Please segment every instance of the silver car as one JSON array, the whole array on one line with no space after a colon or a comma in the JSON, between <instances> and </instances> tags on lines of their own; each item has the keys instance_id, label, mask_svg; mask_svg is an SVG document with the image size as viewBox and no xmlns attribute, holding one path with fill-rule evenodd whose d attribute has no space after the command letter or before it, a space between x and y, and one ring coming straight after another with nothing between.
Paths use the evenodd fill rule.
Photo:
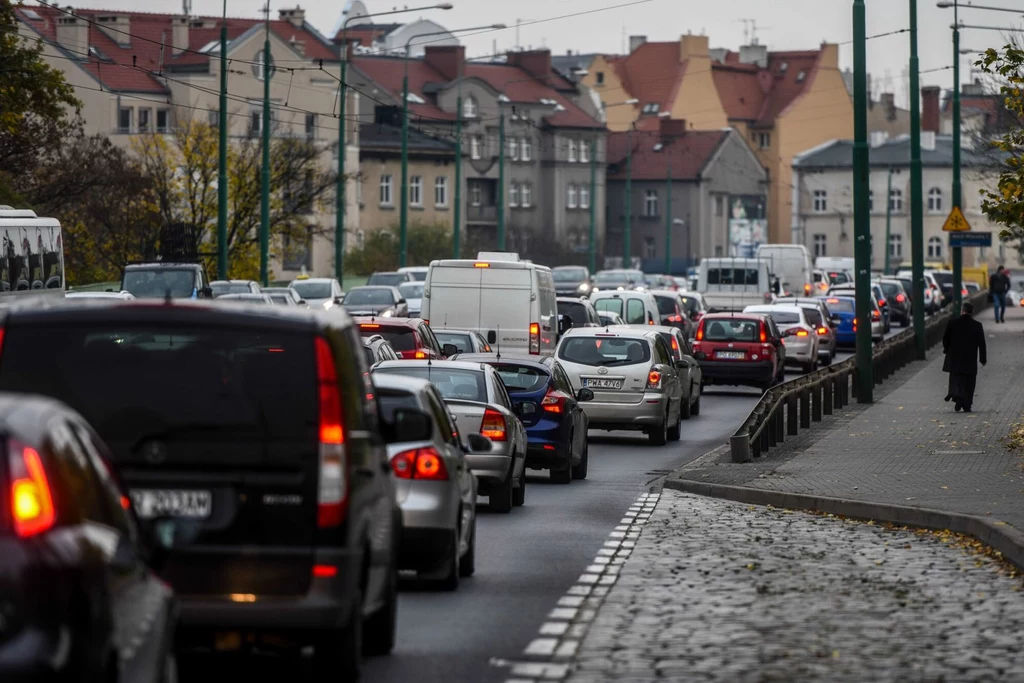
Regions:
<instances>
[{"instance_id":1,"label":"silver car","mask_svg":"<svg viewBox=\"0 0 1024 683\"><path fill-rule=\"evenodd\" d=\"M699 415L700 411L701 388L703 379L702 370L698 361L693 357L693 353L685 336L679 328L672 326L653 326L631 325L627 327L639 330L652 330L658 333L669 347L673 362L679 374L680 381L683 391L684 399L682 403L682 419L687 420L693 415Z\"/></svg>"},{"instance_id":2,"label":"silver car","mask_svg":"<svg viewBox=\"0 0 1024 683\"><path fill-rule=\"evenodd\" d=\"M837 347L836 330L838 323L834 319L823 298L815 297L796 297L776 300L776 304L797 305L804 309L809 324L815 328L819 341L819 360L822 365L829 366L835 357Z\"/></svg>"},{"instance_id":3,"label":"silver car","mask_svg":"<svg viewBox=\"0 0 1024 683\"><path fill-rule=\"evenodd\" d=\"M492 348L481 334L474 331L450 329L446 328L439 330L433 330L434 334L438 341L442 346L450 344L456 347L458 353L492 353Z\"/></svg>"},{"instance_id":4,"label":"silver car","mask_svg":"<svg viewBox=\"0 0 1024 683\"><path fill-rule=\"evenodd\" d=\"M402 533L398 569L416 571L417 578L439 581L445 589L457 589L460 577L470 577L475 571L476 506L477 480L468 467L466 452L472 448L486 451L491 449L490 441L479 435L469 435L470 444L463 444L453 420L436 388L428 380L377 373L372 376L377 393L382 428L387 444L388 457L394 477L396 499L402 514Z\"/></svg>"},{"instance_id":5,"label":"silver car","mask_svg":"<svg viewBox=\"0 0 1024 683\"><path fill-rule=\"evenodd\" d=\"M742 312L769 315L781 331L786 351L786 364L797 365L805 372L811 372L818 368L819 360L819 340L816 329L808 320L803 308L795 304L786 305L776 304L768 306L747 306Z\"/></svg>"},{"instance_id":6,"label":"silver car","mask_svg":"<svg viewBox=\"0 0 1024 683\"><path fill-rule=\"evenodd\" d=\"M492 441L491 452L469 454L467 458L471 471L478 477L480 494L488 496L489 507L493 510L506 513L525 503L527 437L525 428L514 411L513 404L499 376L493 367L480 363L452 361L403 360L384 362L374 368L373 374L396 374L430 380L440 393L455 419L460 433L480 433ZM535 405L531 403L523 410L536 409Z\"/></svg>"},{"instance_id":7,"label":"silver car","mask_svg":"<svg viewBox=\"0 0 1024 683\"><path fill-rule=\"evenodd\" d=\"M683 386L669 347L659 333L647 325L647 329L620 327L571 329L561 339L555 355L576 389L587 388L594 392L594 399L582 404L592 429L644 431L653 445L663 445L669 440L680 439L684 394Z\"/></svg>"}]
</instances>

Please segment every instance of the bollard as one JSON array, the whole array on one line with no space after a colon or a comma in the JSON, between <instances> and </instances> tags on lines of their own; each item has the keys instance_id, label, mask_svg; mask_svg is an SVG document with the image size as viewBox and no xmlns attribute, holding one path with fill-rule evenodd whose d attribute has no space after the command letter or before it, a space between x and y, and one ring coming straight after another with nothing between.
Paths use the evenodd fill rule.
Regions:
<instances>
[{"instance_id":1,"label":"bollard","mask_svg":"<svg viewBox=\"0 0 1024 683\"><path fill-rule=\"evenodd\" d=\"M766 427L769 437L768 447L771 448L776 446L778 442L777 433L777 422L775 419L775 415L769 412L767 416L767 423Z\"/></svg>"},{"instance_id":2,"label":"bollard","mask_svg":"<svg viewBox=\"0 0 1024 683\"><path fill-rule=\"evenodd\" d=\"M787 403L786 414L788 426L787 434L791 436L796 436L798 433L797 408L797 396L795 393L791 393L787 398Z\"/></svg>"},{"instance_id":3,"label":"bollard","mask_svg":"<svg viewBox=\"0 0 1024 683\"><path fill-rule=\"evenodd\" d=\"M806 429L810 428L810 392L808 388L804 386L799 393L800 409L800 426L802 429Z\"/></svg>"},{"instance_id":4,"label":"bollard","mask_svg":"<svg viewBox=\"0 0 1024 683\"><path fill-rule=\"evenodd\" d=\"M769 431L767 426L762 426L759 436L759 454L763 454L770 448L769 441Z\"/></svg>"},{"instance_id":5,"label":"bollard","mask_svg":"<svg viewBox=\"0 0 1024 683\"><path fill-rule=\"evenodd\" d=\"M822 388L820 383L815 383L812 389L812 420L819 423L822 419Z\"/></svg>"},{"instance_id":6,"label":"bollard","mask_svg":"<svg viewBox=\"0 0 1024 683\"><path fill-rule=\"evenodd\" d=\"M835 410L841 410L844 405L842 391L842 380L841 376L833 376L833 404Z\"/></svg>"},{"instance_id":7,"label":"bollard","mask_svg":"<svg viewBox=\"0 0 1024 683\"><path fill-rule=\"evenodd\" d=\"M746 463L752 461L749 434L735 435L730 438L731 453L732 457L732 462L739 463Z\"/></svg>"},{"instance_id":8,"label":"bollard","mask_svg":"<svg viewBox=\"0 0 1024 683\"><path fill-rule=\"evenodd\" d=\"M833 386L832 388L833 381L830 376L824 379L823 400L824 405L823 410L824 415L833 415Z\"/></svg>"},{"instance_id":9,"label":"bollard","mask_svg":"<svg viewBox=\"0 0 1024 683\"><path fill-rule=\"evenodd\" d=\"M785 418L783 410L783 403L780 401L777 405L774 416L776 425L776 430L777 440L779 443L783 443L785 439Z\"/></svg>"}]
</instances>

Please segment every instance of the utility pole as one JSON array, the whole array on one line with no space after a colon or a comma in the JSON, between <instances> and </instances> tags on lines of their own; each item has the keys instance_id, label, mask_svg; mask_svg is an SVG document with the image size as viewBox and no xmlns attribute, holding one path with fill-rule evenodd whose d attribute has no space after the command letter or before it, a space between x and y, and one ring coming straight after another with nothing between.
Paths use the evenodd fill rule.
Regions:
<instances>
[{"instance_id":1,"label":"utility pole","mask_svg":"<svg viewBox=\"0 0 1024 683\"><path fill-rule=\"evenodd\" d=\"M667 190L665 225L665 254L664 271L666 275L671 275L671 262L672 264L671 249L672 211L672 194L673 184L671 162L669 160L667 168L666 192Z\"/></svg>"},{"instance_id":2,"label":"utility pole","mask_svg":"<svg viewBox=\"0 0 1024 683\"><path fill-rule=\"evenodd\" d=\"M884 269L885 276L890 274L891 260L891 202L889 199L892 193L892 180L893 170L891 166L888 171L886 202L886 221L885 244Z\"/></svg>"},{"instance_id":3,"label":"utility pole","mask_svg":"<svg viewBox=\"0 0 1024 683\"><path fill-rule=\"evenodd\" d=\"M502 103L502 95L498 95L499 124L499 172L497 192L497 251L504 251L506 247L505 220L505 204L504 200L505 190L505 121Z\"/></svg>"},{"instance_id":4,"label":"utility pole","mask_svg":"<svg viewBox=\"0 0 1024 683\"><path fill-rule=\"evenodd\" d=\"M631 243L631 223L632 197L631 186L632 174L631 159L632 153L631 126L627 131L626 177L625 194L625 219L623 237L623 243L624 257L623 268L632 268Z\"/></svg>"},{"instance_id":5,"label":"utility pole","mask_svg":"<svg viewBox=\"0 0 1024 683\"><path fill-rule=\"evenodd\" d=\"M459 63L459 78L457 87L456 114L455 168L453 220L453 227L452 258L457 259L461 257L461 203L462 195L461 191L462 183L462 133L463 127L462 122L463 108L462 93L462 76L463 62Z\"/></svg>"},{"instance_id":6,"label":"utility pole","mask_svg":"<svg viewBox=\"0 0 1024 683\"><path fill-rule=\"evenodd\" d=\"M595 130L594 135L590 143L590 195L589 228L589 271L592 276L597 270L596 218L597 192L597 131Z\"/></svg>"},{"instance_id":7,"label":"utility pole","mask_svg":"<svg viewBox=\"0 0 1024 683\"><path fill-rule=\"evenodd\" d=\"M347 37L345 30L347 23L346 19L342 32L342 43L340 49L341 62L340 67L339 102L339 127L336 195L335 256L335 276L339 284L343 283L344 271L345 234L346 194L346 179L345 175L346 157L346 108L347 90L346 86L348 53Z\"/></svg>"},{"instance_id":8,"label":"utility pole","mask_svg":"<svg viewBox=\"0 0 1024 683\"><path fill-rule=\"evenodd\" d=\"M227 226L227 212L229 183L227 175L227 142L228 138L227 121L227 64L226 53L227 47L226 0L224 0L222 23L220 34L220 83L219 106L219 149L218 172L218 213L217 236L218 254L217 266L218 278L222 280L229 279L228 271Z\"/></svg>"},{"instance_id":9,"label":"utility pole","mask_svg":"<svg viewBox=\"0 0 1024 683\"><path fill-rule=\"evenodd\" d=\"M270 100L271 62L270 25L269 23L270 9L268 0L263 61L264 89L262 124L261 214L260 241L260 278L263 286L269 286L269 211L270 189L270 119L271 115Z\"/></svg>"},{"instance_id":10,"label":"utility pole","mask_svg":"<svg viewBox=\"0 0 1024 683\"><path fill-rule=\"evenodd\" d=\"M868 209L869 173L869 150L867 128L867 86L865 0L853 0L854 93L854 136L853 159L856 313L857 328L856 337L857 399L859 403L873 403L872 333L870 272L871 256L870 229L870 217Z\"/></svg>"},{"instance_id":11,"label":"utility pole","mask_svg":"<svg viewBox=\"0 0 1024 683\"><path fill-rule=\"evenodd\" d=\"M953 49L954 58L953 69L953 113L952 148L953 160L952 205L957 208L961 208L962 202L961 163L961 110L960 57L959 53L960 43L960 36L958 18L958 1L954 0L953 4L954 10ZM953 291L953 316L959 316L962 303L962 247L952 247Z\"/></svg>"},{"instance_id":12,"label":"utility pole","mask_svg":"<svg viewBox=\"0 0 1024 683\"><path fill-rule=\"evenodd\" d=\"M923 188L921 152L921 129L918 42L917 13L917 0L910 0L910 72L911 152L910 171L912 286L912 299L916 354L917 360L925 360L927 347L925 334L924 279Z\"/></svg>"}]
</instances>

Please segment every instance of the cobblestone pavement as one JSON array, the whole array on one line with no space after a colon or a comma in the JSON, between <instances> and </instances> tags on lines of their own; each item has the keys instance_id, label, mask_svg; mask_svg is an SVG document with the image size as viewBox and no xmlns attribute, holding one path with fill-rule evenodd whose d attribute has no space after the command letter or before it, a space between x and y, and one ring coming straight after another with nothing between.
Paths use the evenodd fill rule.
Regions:
<instances>
[{"instance_id":1,"label":"cobblestone pavement","mask_svg":"<svg viewBox=\"0 0 1024 683\"><path fill-rule=\"evenodd\" d=\"M987 334L989 363L980 371L973 413L955 413L951 403L943 403L948 375L942 372L941 346L931 351L927 361L915 363L875 389L875 403L869 406L851 405L768 453L768 457L751 464L732 464L727 453L714 459L703 458L673 475L685 479L876 502L925 507L994 517L1024 530L1024 475L1021 456L1006 449L1003 440L1024 411L1024 309L1009 310L1006 324L994 325L990 309L978 314Z\"/></svg>"},{"instance_id":2,"label":"cobblestone pavement","mask_svg":"<svg viewBox=\"0 0 1024 683\"><path fill-rule=\"evenodd\" d=\"M665 490L581 645L569 680L573 683L625 683L656 680L746 682L781 681L1019 681L1024 675L1024 598L1021 581L987 556L973 554L930 533L898 530L804 513L759 507Z\"/></svg>"}]
</instances>

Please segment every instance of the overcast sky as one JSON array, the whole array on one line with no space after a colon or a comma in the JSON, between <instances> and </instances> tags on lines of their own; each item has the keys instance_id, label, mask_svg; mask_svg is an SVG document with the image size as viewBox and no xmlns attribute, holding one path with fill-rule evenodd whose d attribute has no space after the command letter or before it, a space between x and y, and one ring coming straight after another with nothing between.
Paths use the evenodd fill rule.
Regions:
<instances>
[{"instance_id":1,"label":"overcast sky","mask_svg":"<svg viewBox=\"0 0 1024 683\"><path fill-rule=\"evenodd\" d=\"M744 18L755 20L757 40L772 50L813 49L823 41L841 43L840 67L852 67L852 0L483 0L452 0L455 7L448 11L434 10L405 15L405 20L418 17L434 19L449 29L504 23L510 28L463 37L468 56L481 56L516 47L516 21L520 22L518 45L525 47L548 47L557 55L567 51L615 53L623 51L630 35L646 35L649 40L672 41L687 32L708 34L711 46L737 49L745 40ZM905 103L908 89L909 34L901 33L868 41L868 65L877 90L894 91L899 103ZM937 8L935 0L919 0L919 42L921 71L952 66L952 10ZM868 36L909 27L908 0L866 0ZM345 1L299 0L308 21L326 35L337 25ZM1020 16L1013 13L961 9L964 23L999 27L1024 26ZM969 29L962 32L961 47L978 50L1003 43L1002 32ZM260 17L265 0L227 0L228 14L233 16ZM138 9L138 0L74 0L72 6L102 9ZM401 4L389 0L364 0L370 12L425 5L434 0L410 0ZM182 0L148 0L144 10L155 12L182 12ZM921 74L922 85L952 86L951 69ZM193 13L220 16L222 0L192 0ZM1021 0L974 0L984 6L1021 7ZM973 55L961 58L962 81L968 81ZM297 0L271 0L272 11L295 6Z\"/></svg>"}]
</instances>

